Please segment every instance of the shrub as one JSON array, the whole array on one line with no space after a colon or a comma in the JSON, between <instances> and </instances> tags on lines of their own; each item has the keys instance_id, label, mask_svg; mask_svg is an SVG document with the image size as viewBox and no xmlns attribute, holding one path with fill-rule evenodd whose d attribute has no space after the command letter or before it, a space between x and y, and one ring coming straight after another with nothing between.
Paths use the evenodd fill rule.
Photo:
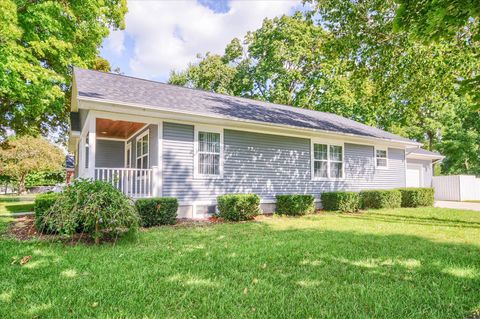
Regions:
<instances>
[{"instance_id":1,"label":"shrub","mask_svg":"<svg viewBox=\"0 0 480 319\"><path fill-rule=\"evenodd\" d=\"M138 225L139 218L131 200L109 183L97 180L94 181L90 180L83 179L75 181L60 194L54 205L50 208L46 218L49 227L60 233L71 237L78 230L90 235L94 238L97 244L104 235L117 235L121 232L126 230L131 231L135 230Z\"/></svg>"},{"instance_id":2,"label":"shrub","mask_svg":"<svg viewBox=\"0 0 480 319\"><path fill-rule=\"evenodd\" d=\"M276 213L288 215L293 216L303 215L311 213L314 213L315 209L314 196L310 195L302 195L291 194L287 195L276 195Z\"/></svg>"},{"instance_id":3,"label":"shrub","mask_svg":"<svg viewBox=\"0 0 480 319\"><path fill-rule=\"evenodd\" d=\"M401 194L399 190L366 190L360 192L361 207L367 209L372 208L376 209L385 208L399 208L401 205Z\"/></svg>"},{"instance_id":4,"label":"shrub","mask_svg":"<svg viewBox=\"0 0 480 319\"><path fill-rule=\"evenodd\" d=\"M227 220L232 221L236 221L251 220L260 213L260 197L255 194L225 194L217 197L217 202L218 206L219 216Z\"/></svg>"},{"instance_id":5,"label":"shrub","mask_svg":"<svg viewBox=\"0 0 480 319\"><path fill-rule=\"evenodd\" d=\"M429 206L433 206L434 200L434 188L402 188L398 190L401 192L401 207L414 207Z\"/></svg>"},{"instance_id":6,"label":"shrub","mask_svg":"<svg viewBox=\"0 0 480 319\"><path fill-rule=\"evenodd\" d=\"M326 192L321 194L322 206L325 210L347 212L355 212L359 210L360 204L360 198L359 193L353 192Z\"/></svg>"},{"instance_id":7,"label":"shrub","mask_svg":"<svg viewBox=\"0 0 480 319\"><path fill-rule=\"evenodd\" d=\"M155 226L160 225L172 225L176 223L177 212L178 208L178 202L176 198L165 197L161 198L138 199L135 204L135 205L139 214L142 226L147 227Z\"/></svg>"},{"instance_id":8,"label":"shrub","mask_svg":"<svg viewBox=\"0 0 480 319\"><path fill-rule=\"evenodd\" d=\"M49 228L46 222L45 218L50 208L55 202L60 195L57 193L47 193L39 195L35 198L34 204L35 224L37 231L44 233L51 233L53 230Z\"/></svg>"}]
</instances>

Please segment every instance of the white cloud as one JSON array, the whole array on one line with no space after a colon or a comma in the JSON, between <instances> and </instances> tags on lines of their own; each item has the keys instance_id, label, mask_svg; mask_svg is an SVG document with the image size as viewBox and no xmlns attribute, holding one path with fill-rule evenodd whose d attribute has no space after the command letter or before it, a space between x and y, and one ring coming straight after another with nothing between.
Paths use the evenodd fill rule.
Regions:
<instances>
[{"instance_id":1,"label":"white cloud","mask_svg":"<svg viewBox=\"0 0 480 319\"><path fill-rule=\"evenodd\" d=\"M196 54L208 52L221 53L232 38L236 37L243 38L247 31L254 30L261 26L263 19L290 13L293 8L300 5L300 0L280 1L247 1L233 1L229 3L230 9L227 13L216 13L194 1L128 1L129 11L126 17L126 28L124 32L132 39L133 47L133 52L128 64L133 74L140 77L166 79L172 69L180 70L185 68L189 62L195 61ZM116 33L112 33L107 44L112 51L121 53L124 48L123 43L124 39Z\"/></svg>"},{"instance_id":2,"label":"white cloud","mask_svg":"<svg viewBox=\"0 0 480 319\"><path fill-rule=\"evenodd\" d=\"M111 31L109 36L106 42L106 48L114 54L118 56L119 56L123 53L125 49L124 42L125 35L123 31Z\"/></svg>"}]
</instances>

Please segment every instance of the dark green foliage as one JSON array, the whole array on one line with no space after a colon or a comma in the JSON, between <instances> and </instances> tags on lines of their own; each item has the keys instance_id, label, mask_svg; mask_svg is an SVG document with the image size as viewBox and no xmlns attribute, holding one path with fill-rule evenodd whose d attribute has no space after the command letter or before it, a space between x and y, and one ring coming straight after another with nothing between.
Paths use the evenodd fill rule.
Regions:
<instances>
[{"instance_id":1,"label":"dark green foliage","mask_svg":"<svg viewBox=\"0 0 480 319\"><path fill-rule=\"evenodd\" d=\"M433 206L434 200L434 188L402 188L398 190L401 192L401 207L416 207L429 206Z\"/></svg>"},{"instance_id":2,"label":"dark green foliage","mask_svg":"<svg viewBox=\"0 0 480 319\"><path fill-rule=\"evenodd\" d=\"M255 194L225 194L217 197L219 216L229 221L238 221L251 220L261 212L260 207L260 197Z\"/></svg>"},{"instance_id":3,"label":"dark green foliage","mask_svg":"<svg viewBox=\"0 0 480 319\"><path fill-rule=\"evenodd\" d=\"M287 195L276 195L276 213L281 214L296 216L308 214L315 212L315 204L314 202L315 198L311 195L306 195L291 194Z\"/></svg>"},{"instance_id":4,"label":"dark green foliage","mask_svg":"<svg viewBox=\"0 0 480 319\"><path fill-rule=\"evenodd\" d=\"M65 182L65 171L64 169L60 171L49 171L33 172L28 174L25 179L25 183L26 187L45 186L52 186L60 183Z\"/></svg>"},{"instance_id":5,"label":"dark green foliage","mask_svg":"<svg viewBox=\"0 0 480 319\"><path fill-rule=\"evenodd\" d=\"M362 208L367 209L372 208L376 209L385 208L397 208L401 207L401 194L399 190L366 190L360 192L361 206Z\"/></svg>"},{"instance_id":6,"label":"dark green foliage","mask_svg":"<svg viewBox=\"0 0 480 319\"><path fill-rule=\"evenodd\" d=\"M331 211L351 212L355 212L359 210L360 206L360 197L359 193L353 192L326 192L321 194L322 207L326 210Z\"/></svg>"},{"instance_id":7,"label":"dark green foliage","mask_svg":"<svg viewBox=\"0 0 480 319\"><path fill-rule=\"evenodd\" d=\"M177 212L178 208L178 202L176 198L166 197L158 198L138 199L135 204L135 205L140 216L142 226L147 227L155 226L160 225L172 225L176 223Z\"/></svg>"},{"instance_id":8,"label":"dark green foliage","mask_svg":"<svg viewBox=\"0 0 480 319\"><path fill-rule=\"evenodd\" d=\"M52 232L52 228L51 230L46 223L45 218L51 207L52 207L59 196L59 193L47 193L39 195L35 199L34 205L35 221L35 226L39 232L48 233Z\"/></svg>"},{"instance_id":9,"label":"dark green foliage","mask_svg":"<svg viewBox=\"0 0 480 319\"><path fill-rule=\"evenodd\" d=\"M94 181L84 179L77 180L71 185L66 188L64 192L60 194L57 200L49 210L45 218L47 225L57 232L68 236L72 236L79 230L90 235L94 238L97 244L104 235L117 235L121 232L127 230L131 231L135 230L138 225L139 219L138 214L130 199L110 184L99 180Z\"/></svg>"}]
</instances>

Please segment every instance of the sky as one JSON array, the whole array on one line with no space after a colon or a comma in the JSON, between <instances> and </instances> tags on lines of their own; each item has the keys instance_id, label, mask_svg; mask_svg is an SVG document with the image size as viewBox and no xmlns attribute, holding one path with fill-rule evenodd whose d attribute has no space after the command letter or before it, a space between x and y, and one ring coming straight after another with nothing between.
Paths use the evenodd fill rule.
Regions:
<instances>
[{"instance_id":1,"label":"sky","mask_svg":"<svg viewBox=\"0 0 480 319\"><path fill-rule=\"evenodd\" d=\"M182 70L188 67L188 63L197 61L196 55L208 52L222 54L226 45L235 37L242 39L248 31L252 31L260 27L264 18L271 18L285 14L291 14L303 7L300 0L160 0L128 0L128 12L126 16L126 29L119 31L113 31L105 40L101 49L101 56L109 61L113 69L119 67L121 72L127 75L166 82L172 70Z\"/></svg>"}]
</instances>

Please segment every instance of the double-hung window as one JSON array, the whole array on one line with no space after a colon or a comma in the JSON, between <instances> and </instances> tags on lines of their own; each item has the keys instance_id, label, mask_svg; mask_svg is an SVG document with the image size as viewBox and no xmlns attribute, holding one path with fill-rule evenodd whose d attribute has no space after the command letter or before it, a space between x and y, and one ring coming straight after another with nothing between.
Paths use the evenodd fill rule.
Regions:
<instances>
[{"instance_id":1,"label":"double-hung window","mask_svg":"<svg viewBox=\"0 0 480 319\"><path fill-rule=\"evenodd\" d=\"M344 166L343 145L336 144L322 143L312 142L312 175L313 179L340 179L344 178Z\"/></svg>"},{"instance_id":2,"label":"double-hung window","mask_svg":"<svg viewBox=\"0 0 480 319\"><path fill-rule=\"evenodd\" d=\"M198 127L195 131L195 175L198 177L221 177L223 172L223 131L213 128L204 128Z\"/></svg>"},{"instance_id":3,"label":"double-hung window","mask_svg":"<svg viewBox=\"0 0 480 319\"><path fill-rule=\"evenodd\" d=\"M149 131L147 130L136 138L136 168L142 169L146 169L149 168Z\"/></svg>"},{"instance_id":4,"label":"double-hung window","mask_svg":"<svg viewBox=\"0 0 480 319\"><path fill-rule=\"evenodd\" d=\"M376 168L384 168L384 169L388 168L388 159L387 150L385 147L384 149L380 148L375 148L375 162Z\"/></svg>"}]
</instances>

